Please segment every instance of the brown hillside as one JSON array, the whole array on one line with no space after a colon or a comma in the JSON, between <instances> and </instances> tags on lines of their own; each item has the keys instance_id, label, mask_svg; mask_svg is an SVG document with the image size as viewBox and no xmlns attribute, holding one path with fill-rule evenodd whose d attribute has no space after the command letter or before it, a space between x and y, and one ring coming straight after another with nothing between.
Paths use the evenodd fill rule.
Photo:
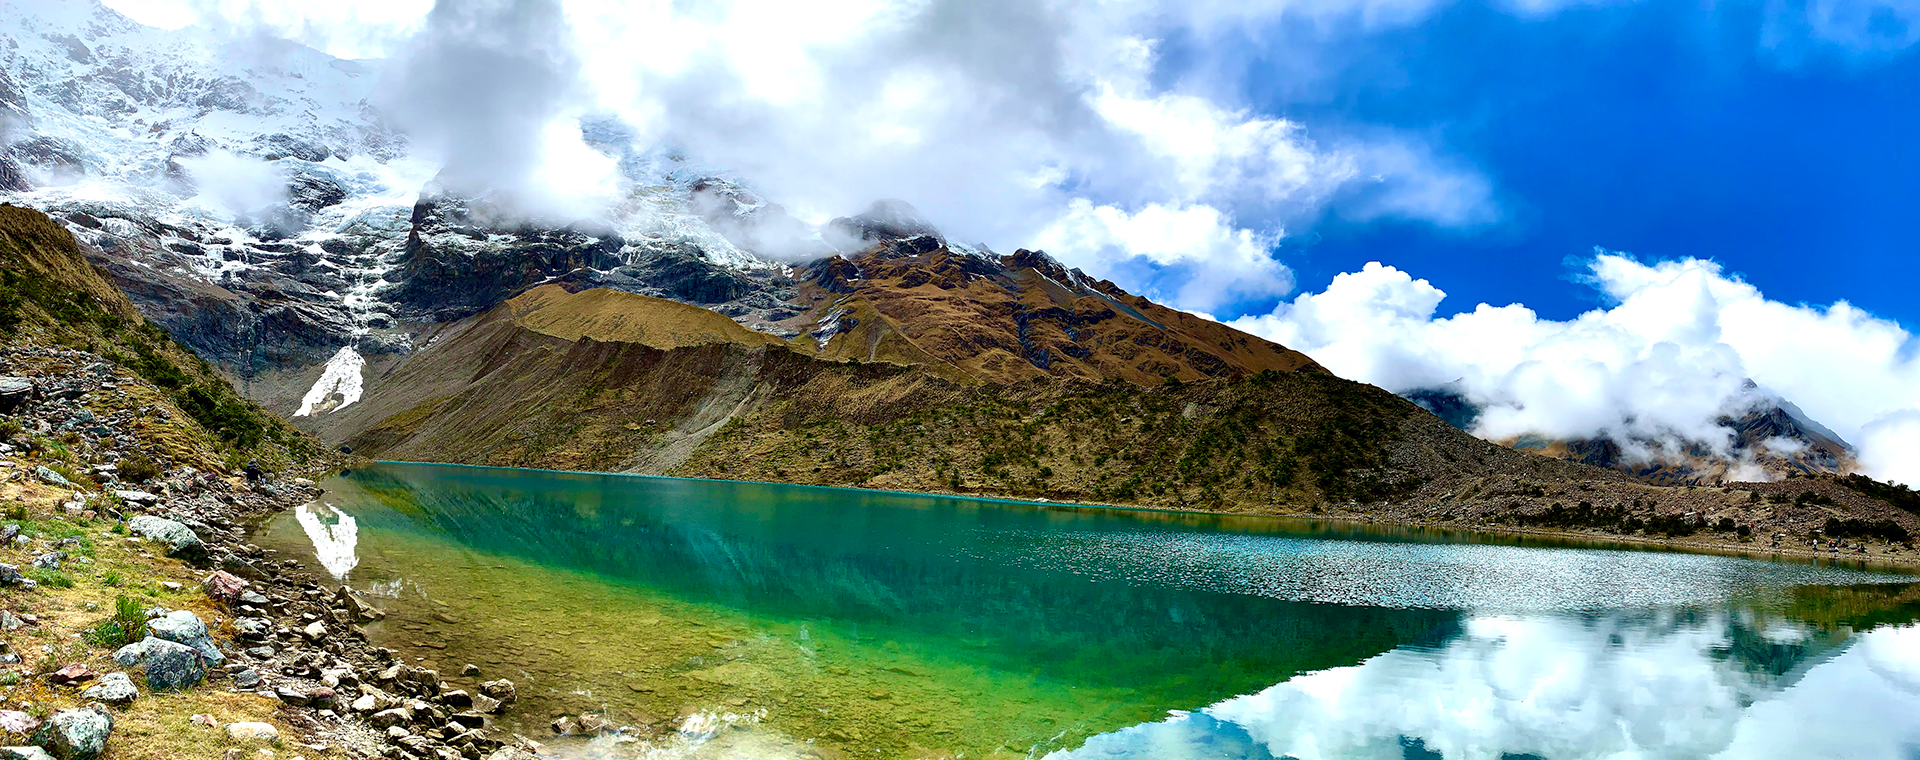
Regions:
<instances>
[{"instance_id":1,"label":"brown hillside","mask_svg":"<svg viewBox=\"0 0 1920 760\"><path fill-rule=\"evenodd\" d=\"M594 289L573 293L558 285L542 285L507 301L505 307L513 322L532 331L570 341L586 339L602 342L622 342L667 349L713 344L784 345L781 339L747 328L710 310L669 300L606 289Z\"/></svg>"},{"instance_id":2,"label":"brown hillside","mask_svg":"<svg viewBox=\"0 0 1920 760\"><path fill-rule=\"evenodd\" d=\"M1095 381L1116 377L1140 385L1156 385L1169 377L1185 381L1247 375L1266 370L1285 372L1320 369L1305 355L1200 317L1169 309L1062 266L1043 253L1024 251L997 259L956 253L929 236L887 242L852 257L835 257L812 265L797 300L808 312L784 324L802 332L795 344L828 357L921 364L944 376L970 381L1008 383L1048 377Z\"/></svg>"}]
</instances>

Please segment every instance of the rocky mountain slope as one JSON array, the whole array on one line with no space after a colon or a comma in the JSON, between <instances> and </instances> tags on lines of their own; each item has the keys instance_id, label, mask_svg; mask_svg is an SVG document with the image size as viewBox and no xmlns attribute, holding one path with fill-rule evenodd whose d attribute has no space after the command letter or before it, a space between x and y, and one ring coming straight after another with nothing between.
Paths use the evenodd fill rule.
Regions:
<instances>
[{"instance_id":1,"label":"rocky mountain slope","mask_svg":"<svg viewBox=\"0 0 1920 760\"><path fill-rule=\"evenodd\" d=\"M1723 415L1717 422L1724 439L1713 441L1672 441L1634 440L1625 445L1612 438L1564 440L1535 435L1516 436L1499 442L1514 449L1625 472L1647 482L1665 485L1688 485L1777 480L1791 476L1844 474L1852 471L1853 449L1834 432L1813 420L1789 401L1763 394L1749 383L1753 403L1738 414ZM1474 403L1450 388L1415 390L1405 396L1461 430L1473 431L1481 411Z\"/></svg>"}]
</instances>

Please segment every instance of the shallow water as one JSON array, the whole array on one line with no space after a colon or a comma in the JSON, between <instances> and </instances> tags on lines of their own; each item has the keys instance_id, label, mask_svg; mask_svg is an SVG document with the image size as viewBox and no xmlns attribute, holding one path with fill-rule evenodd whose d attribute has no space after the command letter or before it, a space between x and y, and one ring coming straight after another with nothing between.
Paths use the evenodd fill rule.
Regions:
<instances>
[{"instance_id":1,"label":"shallow water","mask_svg":"<svg viewBox=\"0 0 1920 760\"><path fill-rule=\"evenodd\" d=\"M1904 576L1849 567L1662 552L1560 547L1281 520L1084 509L806 487L427 465L384 464L330 481L324 500L271 520L255 539L373 595L390 616L368 634L464 684L503 676L519 682L523 701L502 726L543 739L555 714L598 712L648 738L557 741L555 751L573 757L808 757L1319 758L1920 757L1920 588ZM463 663L480 665L480 679L457 677Z\"/></svg>"}]
</instances>

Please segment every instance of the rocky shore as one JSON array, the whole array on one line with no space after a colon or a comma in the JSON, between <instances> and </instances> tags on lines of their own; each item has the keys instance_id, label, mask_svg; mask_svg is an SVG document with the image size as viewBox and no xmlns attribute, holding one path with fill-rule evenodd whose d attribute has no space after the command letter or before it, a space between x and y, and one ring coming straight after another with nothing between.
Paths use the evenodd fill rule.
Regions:
<instances>
[{"instance_id":1,"label":"rocky shore","mask_svg":"<svg viewBox=\"0 0 1920 760\"><path fill-rule=\"evenodd\" d=\"M338 463L327 459L254 478L191 465L157 466L152 462L219 462L221 454L186 428L149 424L181 417L161 396L143 395L141 379L89 352L18 344L0 352L0 510L0 741L0 758L172 757L217 746L226 760L283 756L449 760L514 760L534 757L538 744L488 727L515 703L515 684L505 679L481 681L472 668L457 676L410 665L393 650L372 646L362 626L383 615L348 586L323 585L290 560L246 543L246 524L311 500L322 493L310 479ZM116 723L137 719L149 728L122 741ZM474 681L461 689L448 679Z\"/></svg>"}]
</instances>

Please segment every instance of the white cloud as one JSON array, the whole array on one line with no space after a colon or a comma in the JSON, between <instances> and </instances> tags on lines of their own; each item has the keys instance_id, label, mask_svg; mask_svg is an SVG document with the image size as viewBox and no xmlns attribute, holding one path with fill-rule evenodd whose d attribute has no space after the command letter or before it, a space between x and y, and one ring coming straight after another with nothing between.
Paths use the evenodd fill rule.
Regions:
<instances>
[{"instance_id":1,"label":"white cloud","mask_svg":"<svg viewBox=\"0 0 1920 760\"><path fill-rule=\"evenodd\" d=\"M1528 433L1567 438L1610 436L1628 443L1637 438L1727 445L1727 434L1714 423L1721 414L1743 412L1765 393L1777 393L1857 445L1863 469L1877 477L1920 480L1920 359L1915 358L1916 337L1895 323L1876 318L1843 302L1823 308L1777 303L1712 262L1692 259L1648 264L1618 254L1599 254L1590 261L1590 283L1615 303L1566 321L1545 320L1522 305L1489 306L1442 319L1433 317L1446 293L1426 281L1377 263L1336 277L1323 293L1303 294L1266 315L1246 317L1229 323L1305 352L1338 374L1401 392L1458 383L1458 390L1487 408L1475 432L1493 439ZM1764 390L1744 389L1749 377Z\"/></svg>"},{"instance_id":2,"label":"white cloud","mask_svg":"<svg viewBox=\"0 0 1920 760\"><path fill-rule=\"evenodd\" d=\"M271 163L252 157L221 150L210 150L204 156L182 158L178 161L187 171L197 192L194 200L201 206L230 215L248 213L283 200L287 197L287 179L284 173Z\"/></svg>"},{"instance_id":3,"label":"white cloud","mask_svg":"<svg viewBox=\"0 0 1920 760\"><path fill-rule=\"evenodd\" d=\"M259 0L101 0L103 4L140 23L169 30L194 25L239 37L261 32L297 41L337 57L351 59L382 57L396 48L415 31L434 4L433 0L329 0L324 3L263 2Z\"/></svg>"},{"instance_id":4,"label":"white cloud","mask_svg":"<svg viewBox=\"0 0 1920 760\"><path fill-rule=\"evenodd\" d=\"M1245 756L1316 758L1403 758L1410 744L1447 758L1537 757L1642 760L1661 758L1907 758L1920 738L1920 731L1908 717L1920 704L1920 627L1884 627L1837 641L1785 620L1734 622L1723 616L1677 619L1644 612L1576 617L1472 615L1463 621L1461 633L1439 647L1404 647L1353 665L1304 674L1260 692L1224 701L1201 711L1094 737L1081 749L1050 754L1050 760L1219 757L1239 747ZM1741 638L1770 640L1781 648L1764 663L1739 655ZM1778 676L1768 668L1782 664L1781 653L1797 658L1797 666Z\"/></svg>"},{"instance_id":5,"label":"white cloud","mask_svg":"<svg viewBox=\"0 0 1920 760\"><path fill-rule=\"evenodd\" d=\"M1207 205L1176 207L1150 204L1133 213L1109 205L1096 206L1084 199L1074 199L1064 214L1036 234L1032 244L1066 261L1107 273L1129 271L1132 280L1145 282L1147 295L1194 309L1216 309L1253 299L1290 291L1294 282L1290 270L1269 255L1275 238L1235 227L1228 215Z\"/></svg>"}]
</instances>

